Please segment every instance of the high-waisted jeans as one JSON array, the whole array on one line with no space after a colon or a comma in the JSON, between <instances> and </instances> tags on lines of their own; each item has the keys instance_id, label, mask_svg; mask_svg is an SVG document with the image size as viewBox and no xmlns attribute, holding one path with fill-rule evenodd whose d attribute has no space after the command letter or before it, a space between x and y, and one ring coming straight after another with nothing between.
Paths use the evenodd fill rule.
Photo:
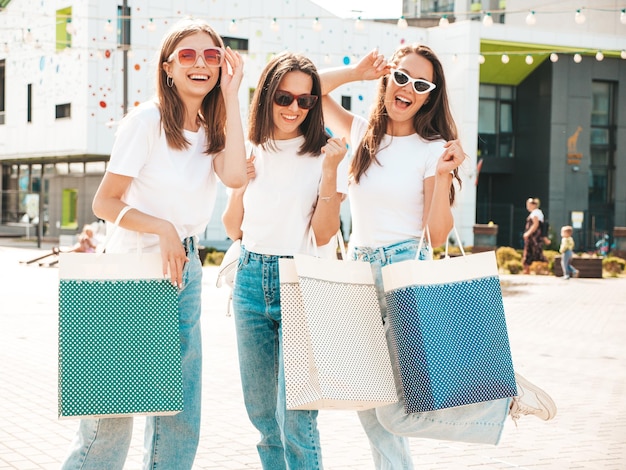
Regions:
<instances>
[{"instance_id":1,"label":"high-waisted jeans","mask_svg":"<svg viewBox=\"0 0 626 470\"><path fill-rule=\"evenodd\" d=\"M510 406L510 398L428 412L405 414L402 389L396 360L392 359L399 403L358 412L359 418L368 437L375 464L377 470L388 470L413 469L407 437L414 437L479 443L498 444ZM372 269L388 341L390 345L390 332L387 321L387 306L384 294L381 269L385 265L401 261L417 259L423 260L432 259L432 254L429 246L423 246L417 258L418 241L413 239L382 247L373 248L365 247L353 247L350 251L351 259L369 262Z\"/></svg>"},{"instance_id":2,"label":"high-waisted jeans","mask_svg":"<svg viewBox=\"0 0 626 470\"><path fill-rule=\"evenodd\" d=\"M313 470L323 468L317 421L318 412L314 410L286 410L284 369L282 350L282 331L278 256L264 255L251 252L242 247L233 294L233 306L237 337L240 371L245 404L249 419L260 433L257 449L264 470Z\"/></svg>"},{"instance_id":3,"label":"high-waisted jeans","mask_svg":"<svg viewBox=\"0 0 626 470\"><path fill-rule=\"evenodd\" d=\"M183 273L183 286L179 293L178 302L183 385L184 411L172 416L151 416L146 418L143 469L184 470L192 468L199 440L201 413L201 391L202 353L200 324L201 304L202 267L198 255L196 238L188 238L183 241L190 260L185 266ZM63 470L114 470L123 468L131 442L133 423L133 417L119 418L82 419L77 433L71 445L69 454L62 466Z\"/></svg>"}]
</instances>

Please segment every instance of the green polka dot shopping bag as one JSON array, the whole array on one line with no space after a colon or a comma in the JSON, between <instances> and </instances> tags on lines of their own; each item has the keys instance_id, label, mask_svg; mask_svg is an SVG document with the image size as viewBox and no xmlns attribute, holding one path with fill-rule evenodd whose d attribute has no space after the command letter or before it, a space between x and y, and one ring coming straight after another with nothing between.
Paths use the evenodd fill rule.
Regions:
<instances>
[{"instance_id":1,"label":"green polka dot shopping bag","mask_svg":"<svg viewBox=\"0 0 626 470\"><path fill-rule=\"evenodd\" d=\"M58 414L60 418L113 417L140 415L173 415L183 410L183 400L178 311L178 291L168 280L163 278L160 253L132 253L128 254L108 253L61 253L59 263L58 398Z\"/></svg>"}]
</instances>

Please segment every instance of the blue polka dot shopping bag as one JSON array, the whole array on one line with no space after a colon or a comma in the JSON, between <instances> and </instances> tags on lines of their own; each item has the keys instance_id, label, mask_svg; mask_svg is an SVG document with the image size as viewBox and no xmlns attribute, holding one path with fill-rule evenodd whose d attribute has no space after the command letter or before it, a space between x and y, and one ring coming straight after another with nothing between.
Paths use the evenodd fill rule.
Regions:
<instances>
[{"instance_id":1,"label":"blue polka dot shopping bag","mask_svg":"<svg viewBox=\"0 0 626 470\"><path fill-rule=\"evenodd\" d=\"M178 310L178 291L167 279L163 279L161 257L159 253L132 253L128 254L108 253L61 253L59 263L58 412L59 418L112 417L139 415L173 415L183 410L183 400Z\"/></svg>"},{"instance_id":2,"label":"blue polka dot shopping bag","mask_svg":"<svg viewBox=\"0 0 626 470\"><path fill-rule=\"evenodd\" d=\"M411 260L383 266L382 273L392 340L391 355L397 359L404 396L404 408L406 413L430 411L515 396L517 393L495 253L491 251L437 260Z\"/></svg>"}]
</instances>

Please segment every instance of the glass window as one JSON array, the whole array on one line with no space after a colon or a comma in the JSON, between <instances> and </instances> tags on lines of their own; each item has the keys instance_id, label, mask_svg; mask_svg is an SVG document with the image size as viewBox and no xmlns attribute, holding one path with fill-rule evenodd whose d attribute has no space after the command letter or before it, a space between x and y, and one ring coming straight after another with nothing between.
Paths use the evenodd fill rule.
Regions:
<instances>
[{"instance_id":1,"label":"glass window","mask_svg":"<svg viewBox=\"0 0 626 470\"><path fill-rule=\"evenodd\" d=\"M5 124L5 68L6 60L2 59L4 60L0 60L0 125Z\"/></svg>"},{"instance_id":2,"label":"glass window","mask_svg":"<svg viewBox=\"0 0 626 470\"><path fill-rule=\"evenodd\" d=\"M118 47L123 49L129 47L131 43L130 33L131 33L130 23L131 19L131 11L129 6L118 5L117 28L117 39Z\"/></svg>"},{"instance_id":3,"label":"glass window","mask_svg":"<svg viewBox=\"0 0 626 470\"><path fill-rule=\"evenodd\" d=\"M72 18L72 8L68 7L56 11L56 50L61 51L72 46L72 35L70 35Z\"/></svg>"},{"instance_id":4,"label":"glass window","mask_svg":"<svg viewBox=\"0 0 626 470\"><path fill-rule=\"evenodd\" d=\"M606 82L596 82L598 81L592 83L592 126L596 125L603 126L609 125L610 117L610 84Z\"/></svg>"},{"instance_id":5,"label":"glass window","mask_svg":"<svg viewBox=\"0 0 626 470\"><path fill-rule=\"evenodd\" d=\"M225 46L229 46L232 49L237 51L241 53L247 53L249 49L249 44L248 39L231 37L222 36L223 41Z\"/></svg>"},{"instance_id":6,"label":"glass window","mask_svg":"<svg viewBox=\"0 0 626 470\"><path fill-rule=\"evenodd\" d=\"M513 157L514 141L514 125L513 118L515 89L510 86L481 84L479 93L478 140L478 157Z\"/></svg>"},{"instance_id":7,"label":"glass window","mask_svg":"<svg viewBox=\"0 0 626 470\"><path fill-rule=\"evenodd\" d=\"M483 133L496 134L496 101L491 101L481 100L479 103L479 109L478 132Z\"/></svg>"},{"instance_id":8,"label":"glass window","mask_svg":"<svg viewBox=\"0 0 626 470\"><path fill-rule=\"evenodd\" d=\"M615 154L616 150L615 133L616 129L615 116L616 83L604 81L593 81L592 86L592 99L590 143L589 205L594 207L594 212L613 213L614 209L615 190L614 186L615 174Z\"/></svg>"},{"instance_id":9,"label":"glass window","mask_svg":"<svg viewBox=\"0 0 626 470\"><path fill-rule=\"evenodd\" d=\"M32 84L27 84L27 122L32 122Z\"/></svg>"},{"instance_id":10,"label":"glass window","mask_svg":"<svg viewBox=\"0 0 626 470\"><path fill-rule=\"evenodd\" d=\"M500 132L505 133L513 133L513 113L512 109L513 109L512 103L503 102L500 106Z\"/></svg>"},{"instance_id":11,"label":"glass window","mask_svg":"<svg viewBox=\"0 0 626 470\"><path fill-rule=\"evenodd\" d=\"M68 118L71 117L71 103L67 103L65 104L56 105L55 110L55 115L56 119L64 118Z\"/></svg>"},{"instance_id":12,"label":"glass window","mask_svg":"<svg viewBox=\"0 0 626 470\"><path fill-rule=\"evenodd\" d=\"M480 84L479 91L479 97L482 98L496 98L497 89L495 85Z\"/></svg>"},{"instance_id":13,"label":"glass window","mask_svg":"<svg viewBox=\"0 0 626 470\"><path fill-rule=\"evenodd\" d=\"M341 104L343 108L347 110L351 110L351 97L349 96L342 95L341 98Z\"/></svg>"},{"instance_id":14,"label":"glass window","mask_svg":"<svg viewBox=\"0 0 626 470\"><path fill-rule=\"evenodd\" d=\"M78 189L66 188L62 190L61 227L63 229L78 229L77 214Z\"/></svg>"}]
</instances>

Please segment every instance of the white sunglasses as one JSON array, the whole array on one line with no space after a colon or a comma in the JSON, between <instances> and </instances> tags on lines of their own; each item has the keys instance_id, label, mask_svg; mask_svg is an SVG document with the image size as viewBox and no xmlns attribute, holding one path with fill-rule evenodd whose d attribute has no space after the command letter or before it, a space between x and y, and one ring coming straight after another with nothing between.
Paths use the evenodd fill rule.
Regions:
<instances>
[{"instance_id":1,"label":"white sunglasses","mask_svg":"<svg viewBox=\"0 0 626 470\"><path fill-rule=\"evenodd\" d=\"M396 69L391 69L391 77L395 84L401 87L405 86L406 84L410 82L414 91L418 94L424 94L429 92L436 88L435 84L423 79L416 79L411 77L406 73Z\"/></svg>"}]
</instances>

